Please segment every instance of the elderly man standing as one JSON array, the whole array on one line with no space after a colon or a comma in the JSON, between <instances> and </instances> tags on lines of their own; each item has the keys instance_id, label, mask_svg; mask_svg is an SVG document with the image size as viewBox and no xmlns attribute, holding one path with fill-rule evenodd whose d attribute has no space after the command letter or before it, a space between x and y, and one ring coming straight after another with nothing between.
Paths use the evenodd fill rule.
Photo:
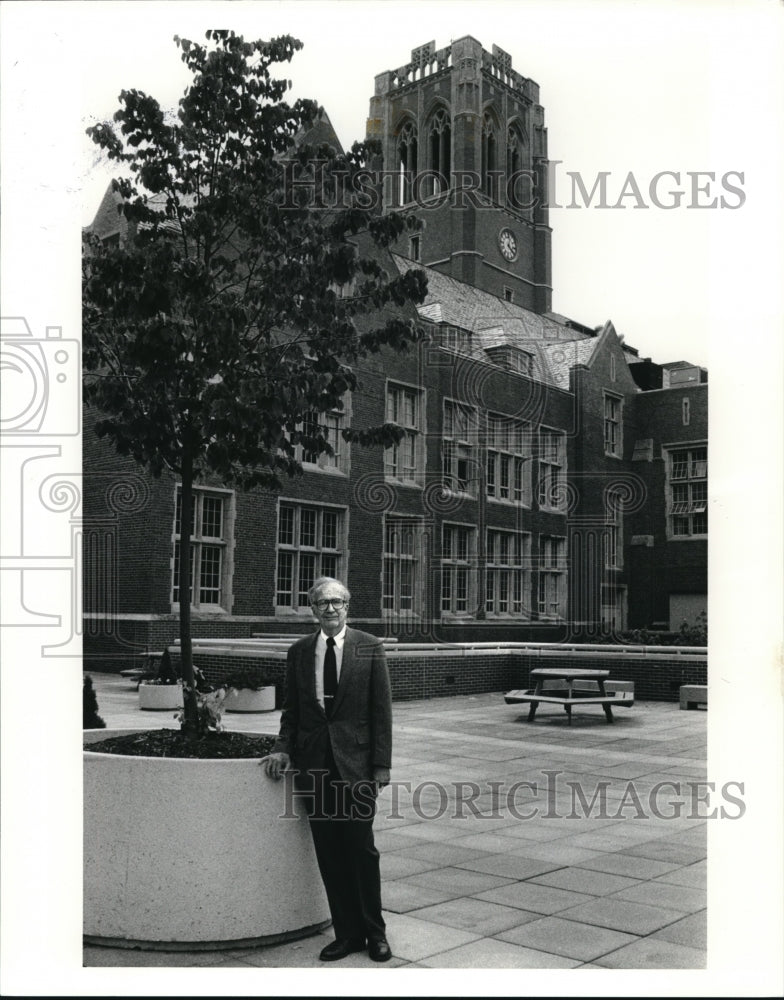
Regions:
<instances>
[{"instance_id":1,"label":"elderly man standing","mask_svg":"<svg viewBox=\"0 0 784 1000\"><path fill-rule=\"evenodd\" d=\"M390 782L392 728L391 693L383 645L377 637L346 626L350 597L348 590L339 580L326 577L317 579L308 593L312 609L321 630L294 643L288 651L285 698L279 736L272 754L263 761L267 774L277 780L290 765L297 768L296 787L307 801L311 833L332 916L335 940L321 951L321 961L334 961L367 948L371 960L382 962L391 959L381 907L379 855L375 847L372 828L377 790Z\"/></svg>"}]
</instances>

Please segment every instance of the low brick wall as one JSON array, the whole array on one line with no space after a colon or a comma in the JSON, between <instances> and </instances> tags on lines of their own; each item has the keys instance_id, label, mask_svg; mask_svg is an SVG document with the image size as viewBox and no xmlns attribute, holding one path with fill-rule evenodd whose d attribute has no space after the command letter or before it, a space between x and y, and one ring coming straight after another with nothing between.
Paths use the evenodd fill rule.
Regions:
<instances>
[{"instance_id":1,"label":"low brick wall","mask_svg":"<svg viewBox=\"0 0 784 1000\"><path fill-rule=\"evenodd\" d=\"M688 654L666 653L659 647L641 647L641 652L559 650L555 647L543 648L498 647L490 649L453 648L417 649L407 650L403 644L396 648L388 648L387 656L393 699L399 701L506 691L530 686L529 672L538 667L574 667L609 670L611 679L633 681L635 685L635 698L641 700L678 701L681 684L707 684L707 656L696 651ZM285 651L211 650L194 645L194 662L212 684L227 679L234 671L247 671L260 678L262 674L277 686L277 707L281 705L285 683Z\"/></svg>"}]
</instances>

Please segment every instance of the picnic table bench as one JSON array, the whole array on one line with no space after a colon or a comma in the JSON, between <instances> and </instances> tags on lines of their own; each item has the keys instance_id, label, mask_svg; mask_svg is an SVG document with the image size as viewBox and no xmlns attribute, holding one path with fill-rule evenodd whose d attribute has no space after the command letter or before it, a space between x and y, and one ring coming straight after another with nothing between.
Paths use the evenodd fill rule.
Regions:
<instances>
[{"instance_id":1,"label":"picnic table bench","mask_svg":"<svg viewBox=\"0 0 784 1000\"><path fill-rule=\"evenodd\" d=\"M562 705L566 712L570 726L573 706L602 705L608 723L613 723L612 705L631 707L634 701L634 682L608 681L609 670L594 670L575 668L539 668L530 671L530 677L535 686L526 690L515 690L505 693L506 704L529 704L528 722L533 722L539 703Z\"/></svg>"},{"instance_id":2,"label":"picnic table bench","mask_svg":"<svg viewBox=\"0 0 784 1000\"><path fill-rule=\"evenodd\" d=\"M132 668L128 668L120 671L120 676L128 679L138 687L142 680L155 679L158 675L158 670L155 661L163 655L163 651L148 651L148 652L138 654L148 661L146 666L141 666Z\"/></svg>"}]
</instances>

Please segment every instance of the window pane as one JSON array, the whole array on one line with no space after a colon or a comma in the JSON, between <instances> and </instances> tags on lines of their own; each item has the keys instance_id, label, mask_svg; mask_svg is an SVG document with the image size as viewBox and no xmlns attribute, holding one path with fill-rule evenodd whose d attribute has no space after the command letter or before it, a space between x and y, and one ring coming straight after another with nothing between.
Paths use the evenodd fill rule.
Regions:
<instances>
[{"instance_id":1,"label":"window pane","mask_svg":"<svg viewBox=\"0 0 784 1000\"><path fill-rule=\"evenodd\" d=\"M399 606L401 610L412 610L413 606L414 584L414 564L410 561L403 561L400 565L400 587Z\"/></svg>"},{"instance_id":2,"label":"window pane","mask_svg":"<svg viewBox=\"0 0 784 1000\"><path fill-rule=\"evenodd\" d=\"M451 611L452 581L452 569L445 566L442 570L442 610L447 611Z\"/></svg>"},{"instance_id":3,"label":"window pane","mask_svg":"<svg viewBox=\"0 0 784 1000\"><path fill-rule=\"evenodd\" d=\"M276 604L282 606L292 606L293 602L292 586L293 580L293 564L294 554L286 552L279 552L278 557L277 587Z\"/></svg>"},{"instance_id":4,"label":"window pane","mask_svg":"<svg viewBox=\"0 0 784 1000\"><path fill-rule=\"evenodd\" d=\"M689 453L685 451L673 452L671 457L672 465L671 475L673 479L679 479L686 478L688 474L689 461L688 460Z\"/></svg>"},{"instance_id":5,"label":"window pane","mask_svg":"<svg viewBox=\"0 0 784 1000\"><path fill-rule=\"evenodd\" d=\"M510 459L508 455L500 455L500 477L499 494L501 498L508 499L510 495Z\"/></svg>"},{"instance_id":6,"label":"window pane","mask_svg":"<svg viewBox=\"0 0 784 1000\"><path fill-rule=\"evenodd\" d=\"M316 543L316 524L317 514L315 509L311 508L302 508L300 512L300 546L315 547Z\"/></svg>"},{"instance_id":7,"label":"window pane","mask_svg":"<svg viewBox=\"0 0 784 1000\"><path fill-rule=\"evenodd\" d=\"M457 567L455 571L455 610L459 612L466 611L468 606L468 572L466 568L462 567Z\"/></svg>"},{"instance_id":8,"label":"window pane","mask_svg":"<svg viewBox=\"0 0 784 1000\"><path fill-rule=\"evenodd\" d=\"M316 556L312 554L307 554L301 553L299 559L298 592L298 602L300 606L306 606L308 603L308 591L312 585L315 579L315 568Z\"/></svg>"},{"instance_id":9,"label":"window pane","mask_svg":"<svg viewBox=\"0 0 784 1000\"><path fill-rule=\"evenodd\" d=\"M220 598L221 547L204 545L201 548L199 595L200 603L219 604Z\"/></svg>"},{"instance_id":10,"label":"window pane","mask_svg":"<svg viewBox=\"0 0 784 1000\"><path fill-rule=\"evenodd\" d=\"M321 559L321 568L320 575L336 578L338 577L338 555L322 554Z\"/></svg>"},{"instance_id":11,"label":"window pane","mask_svg":"<svg viewBox=\"0 0 784 1000\"><path fill-rule=\"evenodd\" d=\"M181 488L178 487L176 493L175 530L175 534L181 534L181 523L182 497ZM192 496L191 529L191 538L195 535L195 527L197 510L199 499L199 494L194 492Z\"/></svg>"},{"instance_id":12,"label":"window pane","mask_svg":"<svg viewBox=\"0 0 784 1000\"><path fill-rule=\"evenodd\" d=\"M337 540L337 512L328 510L324 510L322 514L322 547L326 549L335 549L338 547Z\"/></svg>"},{"instance_id":13,"label":"window pane","mask_svg":"<svg viewBox=\"0 0 784 1000\"><path fill-rule=\"evenodd\" d=\"M708 529L708 518L707 511L694 514L692 518L692 528L693 534L706 534Z\"/></svg>"},{"instance_id":14,"label":"window pane","mask_svg":"<svg viewBox=\"0 0 784 1000\"><path fill-rule=\"evenodd\" d=\"M281 504L280 508L278 542L282 545L294 545L294 527L295 511L293 507Z\"/></svg>"},{"instance_id":15,"label":"window pane","mask_svg":"<svg viewBox=\"0 0 784 1000\"><path fill-rule=\"evenodd\" d=\"M202 537L215 538L223 538L223 498L206 495L202 497L202 522L201 533Z\"/></svg>"}]
</instances>

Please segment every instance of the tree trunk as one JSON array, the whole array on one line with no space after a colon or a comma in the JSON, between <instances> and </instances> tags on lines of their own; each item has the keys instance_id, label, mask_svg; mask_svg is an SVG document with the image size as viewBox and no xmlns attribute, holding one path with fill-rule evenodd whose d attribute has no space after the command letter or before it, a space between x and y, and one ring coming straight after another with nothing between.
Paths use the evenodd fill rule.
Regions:
<instances>
[{"instance_id":1,"label":"tree trunk","mask_svg":"<svg viewBox=\"0 0 784 1000\"><path fill-rule=\"evenodd\" d=\"M191 625L191 530L193 515L193 459L187 448L182 461L179 582L180 636L181 670L183 683L184 713L183 731L195 734L198 732L198 709L192 652Z\"/></svg>"}]
</instances>

